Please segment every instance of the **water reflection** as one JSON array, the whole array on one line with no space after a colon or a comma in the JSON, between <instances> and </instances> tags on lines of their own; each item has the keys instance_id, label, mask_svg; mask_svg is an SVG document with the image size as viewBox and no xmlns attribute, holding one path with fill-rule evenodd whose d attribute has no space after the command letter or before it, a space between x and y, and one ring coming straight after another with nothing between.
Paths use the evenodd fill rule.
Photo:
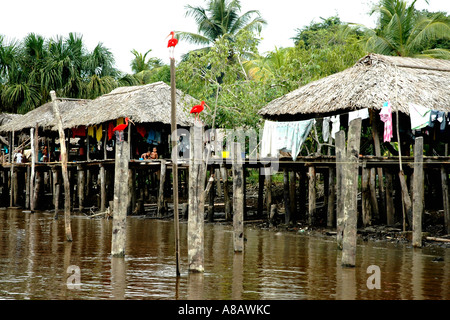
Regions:
<instances>
[{"instance_id":1,"label":"water reflection","mask_svg":"<svg viewBox=\"0 0 450 320\"><path fill-rule=\"evenodd\" d=\"M248 225L245 230L245 253L234 254L231 225L205 224L205 273L187 273L187 223L181 223L181 277L176 278L173 222L130 217L128 220L126 258L111 258L110 254L112 221L75 216L72 221L73 243L65 241L63 219L55 220L50 214L38 213L33 214L4 209L0 214L0 299L193 299L238 300L275 299L279 300L312 299L450 299L450 250L441 248L412 249L409 245L378 242L360 243L357 248L357 268L341 268L341 257L332 238L313 238L303 235L262 230ZM380 269L381 289L369 289L365 283L370 275L366 271L370 265L378 265ZM80 290L70 289L67 285L69 266L79 266L81 274Z\"/></svg>"}]
</instances>

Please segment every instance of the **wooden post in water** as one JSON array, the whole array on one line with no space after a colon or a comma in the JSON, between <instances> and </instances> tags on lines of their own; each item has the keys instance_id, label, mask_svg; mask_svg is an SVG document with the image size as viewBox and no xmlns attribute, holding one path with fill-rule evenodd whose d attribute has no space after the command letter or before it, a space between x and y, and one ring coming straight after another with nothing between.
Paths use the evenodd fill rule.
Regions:
<instances>
[{"instance_id":1,"label":"wooden post in water","mask_svg":"<svg viewBox=\"0 0 450 320\"><path fill-rule=\"evenodd\" d=\"M171 57L170 61L171 81L171 129L172 151L172 165L173 187L173 199L174 217L175 239L176 270L176 275L179 276L180 274L180 268L179 263L180 257L179 246L180 248L179 237L179 223L178 200L178 166L177 162L178 156L178 148L177 144L178 140L177 130L176 113L176 94L175 71L175 59Z\"/></svg>"},{"instance_id":2,"label":"wooden post in water","mask_svg":"<svg viewBox=\"0 0 450 320\"><path fill-rule=\"evenodd\" d=\"M285 224L287 225L290 223L291 219L290 191L289 182L289 172L287 168L283 168L283 193L285 213Z\"/></svg>"},{"instance_id":3,"label":"wooden post in water","mask_svg":"<svg viewBox=\"0 0 450 320\"><path fill-rule=\"evenodd\" d=\"M358 160L360 147L361 131L361 119L358 118L351 121L349 128L347 149L345 158L347 163L344 167L344 222L342 262L342 266L351 267L355 267L356 253L357 231L357 204L358 182Z\"/></svg>"},{"instance_id":4,"label":"wooden post in water","mask_svg":"<svg viewBox=\"0 0 450 320\"><path fill-rule=\"evenodd\" d=\"M232 152L233 160L233 219L234 241L234 252L244 252L244 228L243 221L245 205L244 200L244 172L243 168L241 152L241 147L240 143L234 143Z\"/></svg>"},{"instance_id":5,"label":"wooden post in water","mask_svg":"<svg viewBox=\"0 0 450 320\"><path fill-rule=\"evenodd\" d=\"M167 169L166 160L162 159L160 161L160 172L159 177L160 175L159 191L157 201L157 216L158 218L162 218L165 213L164 211L165 207L164 202L164 188L166 177L166 173Z\"/></svg>"},{"instance_id":6,"label":"wooden post in water","mask_svg":"<svg viewBox=\"0 0 450 320\"><path fill-rule=\"evenodd\" d=\"M371 224L371 216L372 216L371 212L370 193L369 182L370 178L371 170L365 167L364 163L362 170L361 182L362 204L362 220L363 226L367 226Z\"/></svg>"},{"instance_id":7,"label":"wooden post in water","mask_svg":"<svg viewBox=\"0 0 450 320\"><path fill-rule=\"evenodd\" d=\"M443 199L444 221L444 231L448 234L450 234L450 201L449 196L448 177L448 173L445 167L441 165L441 171L442 189Z\"/></svg>"},{"instance_id":8,"label":"wooden post in water","mask_svg":"<svg viewBox=\"0 0 450 320\"><path fill-rule=\"evenodd\" d=\"M36 155L36 151L35 134L37 134L37 132L35 132L35 128L31 128L30 131L31 152L31 169L29 183L30 183L29 190L29 203L31 212L35 211L34 200L33 202L34 196L34 189L35 173Z\"/></svg>"},{"instance_id":9,"label":"wooden post in water","mask_svg":"<svg viewBox=\"0 0 450 320\"><path fill-rule=\"evenodd\" d=\"M14 148L15 133L13 130L11 135L10 150L10 160L11 158L10 165L10 207L13 207L14 203L14 199L15 191L14 193L16 182L17 177L14 171L14 161L15 163L14 156L15 151Z\"/></svg>"},{"instance_id":10,"label":"wooden post in water","mask_svg":"<svg viewBox=\"0 0 450 320\"><path fill-rule=\"evenodd\" d=\"M337 237L336 237L338 249L342 249L342 245L344 225L344 202L343 181L344 173L343 175L344 164L346 156L345 143L345 132L341 130L342 131L337 132L335 137L336 153L336 199L337 197L336 223Z\"/></svg>"},{"instance_id":11,"label":"wooden post in water","mask_svg":"<svg viewBox=\"0 0 450 320\"><path fill-rule=\"evenodd\" d=\"M124 139L116 138L115 166L114 187L113 218L112 240L111 253L113 257L125 257L126 230L126 223L128 200L128 166L130 158L130 150L129 148L130 144Z\"/></svg>"},{"instance_id":12,"label":"wooden post in water","mask_svg":"<svg viewBox=\"0 0 450 320\"><path fill-rule=\"evenodd\" d=\"M329 181L328 179L329 187L328 199L327 216L327 227L333 227L333 226L335 222L335 207L336 191L335 178L336 172L335 168L330 167L328 170L329 174Z\"/></svg>"},{"instance_id":13,"label":"wooden post in water","mask_svg":"<svg viewBox=\"0 0 450 320\"><path fill-rule=\"evenodd\" d=\"M413 223L412 228L413 232L412 237L412 245L415 247L422 247L422 225L423 205L424 183L423 160L423 137L416 137L415 141L414 152L414 161L413 196Z\"/></svg>"},{"instance_id":14,"label":"wooden post in water","mask_svg":"<svg viewBox=\"0 0 450 320\"><path fill-rule=\"evenodd\" d=\"M196 122L191 128L190 145L189 183L189 206L187 243L188 253L188 268L190 272L204 272L204 194L203 190L205 181L205 162L203 156L203 129L202 125Z\"/></svg>"},{"instance_id":15,"label":"wooden post in water","mask_svg":"<svg viewBox=\"0 0 450 320\"><path fill-rule=\"evenodd\" d=\"M316 214L316 172L315 167L316 166L312 165L308 167L308 174L309 178L308 183L308 202L309 206L308 213L308 224L311 225L315 224Z\"/></svg>"},{"instance_id":16,"label":"wooden post in water","mask_svg":"<svg viewBox=\"0 0 450 320\"><path fill-rule=\"evenodd\" d=\"M393 190L393 177L392 173L388 170L385 170L386 186L385 191L386 189L386 213L387 225L392 227L395 223L394 209Z\"/></svg>"},{"instance_id":17,"label":"wooden post in water","mask_svg":"<svg viewBox=\"0 0 450 320\"><path fill-rule=\"evenodd\" d=\"M50 93L53 104L53 112L55 116L58 128L60 144L61 164L62 168L62 172L64 187L64 207L65 227L66 239L71 242L72 240L70 208L70 185L67 166L68 158L65 141L66 141L62 121L61 115L59 109L58 103L56 99L56 93L52 90Z\"/></svg>"},{"instance_id":18,"label":"wooden post in water","mask_svg":"<svg viewBox=\"0 0 450 320\"><path fill-rule=\"evenodd\" d=\"M86 180L84 168L80 165L78 165L77 168L77 176L78 190L79 210L81 213L84 209L85 193L85 191Z\"/></svg>"},{"instance_id":19,"label":"wooden post in water","mask_svg":"<svg viewBox=\"0 0 450 320\"><path fill-rule=\"evenodd\" d=\"M223 188L225 207L225 217L226 221L230 221L231 219L231 202L229 194L228 172L228 170L224 164L220 164L220 170L223 181Z\"/></svg>"}]
</instances>

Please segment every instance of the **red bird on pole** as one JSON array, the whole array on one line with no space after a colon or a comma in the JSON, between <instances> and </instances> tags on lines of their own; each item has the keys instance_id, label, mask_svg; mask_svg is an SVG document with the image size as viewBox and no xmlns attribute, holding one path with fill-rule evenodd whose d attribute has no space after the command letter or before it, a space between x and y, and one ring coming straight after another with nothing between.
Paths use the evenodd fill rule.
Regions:
<instances>
[{"instance_id":1,"label":"red bird on pole","mask_svg":"<svg viewBox=\"0 0 450 320\"><path fill-rule=\"evenodd\" d=\"M122 136L123 132L127 127L129 122L134 123L132 120L127 117L125 119L125 124L123 124L117 125L114 129L113 127L113 131L118 131L119 133L120 140L122 140Z\"/></svg>"},{"instance_id":2,"label":"red bird on pole","mask_svg":"<svg viewBox=\"0 0 450 320\"><path fill-rule=\"evenodd\" d=\"M175 47L178 43L178 38L177 40L174 36L174 31L173 31L166 37L171 37L168 42L168 46L166 47L170 48L171 52L171 56L170 58L174 59L174 49Z\"/></svg>"},{"instance_id":3,"label":"red bird on pole","mask_svg":"<svg viewBox=\"0 0 450 320\"><path fill-rule=\"evenodd\" d=\"M196 105L191 109L190 113L196 114L196 121L199 117L199 113L203 111L204 110L204 106L208 107L209 111L210 110L209 106L205 104L204 100L203 102L202 100L200 105Z\"/></svg>"}]
</instances>

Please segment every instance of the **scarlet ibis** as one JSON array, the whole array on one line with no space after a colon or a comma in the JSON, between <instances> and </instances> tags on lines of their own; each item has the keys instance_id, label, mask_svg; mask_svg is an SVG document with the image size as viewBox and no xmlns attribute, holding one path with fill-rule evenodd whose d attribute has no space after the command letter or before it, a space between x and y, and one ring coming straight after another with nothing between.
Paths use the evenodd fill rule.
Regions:
<instances>
[{"instance_id":1,"label":"scarlet ibis","mask_svg":"<svg viewBox=\"0 0 450 320\"><path fill-rule=\"evenodd\" d=\"M134 123L132 120L127 117L125 119L125 124L123 124L117 125L114 129L113 127L113 131L118 131L119 133L120 140L122 140L122 136L123 132L127 127L129 122Z\"/></svg>"},{"instance_id":2,"label":"scarlet ibis","mask_svg":"<svg viewBox=\"0 0 450 320\"><path fill-rule=\"evenodd\" d=\"M171 49L171 58L174 58L174 49L178 42L178 38L177 40L174 36L174 31L173 31L166 37L170 37L171 35L171 39L169 39L167 47Z\"/></svg>"},{"instance_id":3,"label":"scarlet ibis","mask_svg":"<svg viewBox=\"0 0 450 320\"><path fill-rule=\"evenodd\" d=\"M209 106L205 104L206 103L203 101L202 100L200 105L196 105L191 109L190 113L192 113L196 114L196 118L194 119L198 119L199 115L199 113L203 111L204 110L204 106L206 105L206 108L207 106L209 110L210 110Z\"/></svg>"}]
</instances>

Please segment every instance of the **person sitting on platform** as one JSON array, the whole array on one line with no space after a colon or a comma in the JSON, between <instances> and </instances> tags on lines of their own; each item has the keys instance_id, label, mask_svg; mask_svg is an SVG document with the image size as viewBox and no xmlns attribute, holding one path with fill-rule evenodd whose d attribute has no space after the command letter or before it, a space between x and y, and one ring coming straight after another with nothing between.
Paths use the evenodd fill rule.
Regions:
<instances>
[{"instance_id":1,"label":"person sitting on platform","mask_svg":"<svg viewBox=\"0 0 450 320\"><path fill-rule=\"evenodd\" d=\"M152 153L150 154L150 158L153 159L158 159L158 156L157 149L158 148L154 147Z\"/></svg>"},{"instance_id":2,"label":"person sitting on platform","mask_svg":"<svg viewBox=\"0 0 450 320\"><path fill-rule=\"evenodd\" d=\"M148 150L147 152L142 154L141 157L143 160L147 160L151 159L151 152Z\"/></svg>"}]
</instances>

